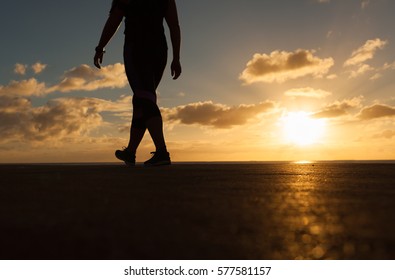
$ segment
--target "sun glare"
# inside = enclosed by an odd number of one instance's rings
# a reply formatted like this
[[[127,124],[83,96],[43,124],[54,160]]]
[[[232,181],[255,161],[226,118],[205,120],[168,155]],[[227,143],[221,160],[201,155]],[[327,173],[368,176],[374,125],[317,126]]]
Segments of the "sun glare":
[[[304,112],[290,112],[281,119],[284,135],[284,139],[288,142],[301,146],[305,146],[313,144],[318,142],[322,137],[324,133],[325,127],[325,120],[321,119],[315,119],[309,116],[312,114]]]

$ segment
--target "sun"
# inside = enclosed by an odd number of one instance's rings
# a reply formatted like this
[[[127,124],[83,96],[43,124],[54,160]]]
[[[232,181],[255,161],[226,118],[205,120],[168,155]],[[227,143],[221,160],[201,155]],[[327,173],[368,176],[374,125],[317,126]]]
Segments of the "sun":
[[[314,144],[318,142],[323,137],[325,130],[326,124],[324,119],[316,119],[311,117],[311,113],[303,112],[290,112],[281,118],[281,123],[283,130],[284,136],[284,140],[291,143],[301,146],[306,146]]]

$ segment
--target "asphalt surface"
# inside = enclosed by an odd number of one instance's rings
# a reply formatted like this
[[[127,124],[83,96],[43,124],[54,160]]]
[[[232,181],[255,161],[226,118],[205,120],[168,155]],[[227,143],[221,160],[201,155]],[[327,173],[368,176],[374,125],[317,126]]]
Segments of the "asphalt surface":
[[[271,259],[278,260],[309,259],[395,259],[395,164],[349,163],[279,164],[175,164],[171,166],[152,168],[137,166],[133,168],[117,165],[0,165],[0,259],[16,260],[35,259],[45,260],[58,259],[120,260],[125,259],[169,259],[178,260],[201,259]]]

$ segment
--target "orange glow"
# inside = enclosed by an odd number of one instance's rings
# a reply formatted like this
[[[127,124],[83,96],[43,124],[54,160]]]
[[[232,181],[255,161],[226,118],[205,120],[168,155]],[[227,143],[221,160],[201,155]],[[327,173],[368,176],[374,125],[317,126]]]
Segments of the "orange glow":
[[[300,146],[306,146],[314,144],[318,142],[324,136],[326,124],[324,119],[317,119],[311,118],[309,113],[303,112],[291,112],[281,118],[281,123],[283,130],[284,140],[293,144]]]

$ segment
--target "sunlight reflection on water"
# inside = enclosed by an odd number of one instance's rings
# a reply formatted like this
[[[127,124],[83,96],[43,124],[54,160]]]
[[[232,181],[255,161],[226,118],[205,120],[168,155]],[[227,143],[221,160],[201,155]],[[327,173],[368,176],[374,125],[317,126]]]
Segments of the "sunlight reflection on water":
[[[296,164],[313,164],[314,162],[315,161],[305,160],[300,160],[298,161],[293,162]]]

